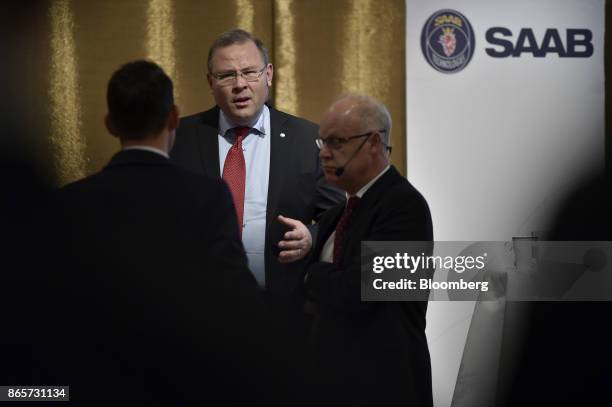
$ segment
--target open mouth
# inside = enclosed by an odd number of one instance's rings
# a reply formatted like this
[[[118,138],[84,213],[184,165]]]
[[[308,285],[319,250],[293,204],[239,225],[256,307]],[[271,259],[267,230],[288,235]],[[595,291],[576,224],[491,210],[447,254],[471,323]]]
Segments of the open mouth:
[[[236,106],[240,108],[242,107],[246,107],[251,99],[250,97],[242,97],[238,98],[234,98],[233,102]]]

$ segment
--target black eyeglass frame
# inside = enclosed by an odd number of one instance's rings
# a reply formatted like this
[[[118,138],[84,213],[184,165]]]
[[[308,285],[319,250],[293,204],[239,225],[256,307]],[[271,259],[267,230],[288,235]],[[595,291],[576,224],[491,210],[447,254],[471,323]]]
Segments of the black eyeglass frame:
[[[368,137],[375,133],[386,133],[386,129],[381,129],[377,130],[373,130],[363,134],[347,137],[329,137],[325,139],[321,138],[316,138],[315,142],[318,148],[321,149],[325,146],[333,150],[338,150],[340,149],[351,140],[358,138],[364,137]],[[385,146],[390,151],[391,147]]]

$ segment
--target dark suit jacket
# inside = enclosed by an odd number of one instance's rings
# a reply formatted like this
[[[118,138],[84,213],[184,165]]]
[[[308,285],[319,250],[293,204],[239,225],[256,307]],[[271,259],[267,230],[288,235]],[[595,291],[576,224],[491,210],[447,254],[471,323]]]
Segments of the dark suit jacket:
[[[411,405],[432,406],[432,396],[430,360],[425,334],[426,302],[360,302],[361,241],[429,241],[433,239],[432,224],[429,209],[424,197],[392,166],[365,194],[353,214],[345,235],[343,254],[337,265],[319,261],[323,245],[334,230],[345,206],[339,205],[326,213],[319,223],[319,234],[310,265],[306,269],[305,289],[316,307],[312,338],[315,363],[315,374],[319,379],[323,398],[342,398],[366,403],[379,399],[401,399],[413,401]]]
[[[338,190],[326,184],[320,165],[315,140],[319,130],[315,124],[269,107],[270,112],[271,136],[270,166],[266,222],[265,251],[266,290],[271,293],[283,296],[292,295],[297,286],[304,263],[280,264],[277,259],[279,250],[277,245],[287,229],[277,221],[277,216],[281,215],[299,220],[308,226],[325,211],[341,200],[341,195]],[[218,133],[219,108],[215,107],[210,110],[183,118],[178,129],[175,145],[171,153],[172,160],[191,171],[213,177],[220,177]],[[313,229],[313,239],[317,229]]]
[[[248,269],[229,192],[222,181],[187,172],[160,155],[140,150],[118,152],[103,171],[60,189],[54,199],[55,246],[52,272],[41,273],[45,284],[48,318],[53,334],[42,334],[53,351],[47,364],[47,383],[71,384],[71,399],[81,405],[91,405],[102,400],[151,405],[187,404],[217,397],[260,398],[259,390],[267,373],[263,369],[267,355],[259,332],[270,333],[264,324],[258,286]],[[240,394],[232,393],[237,384],[243,389]],[[273,390],[267,388],[265,396],[274,397]]]

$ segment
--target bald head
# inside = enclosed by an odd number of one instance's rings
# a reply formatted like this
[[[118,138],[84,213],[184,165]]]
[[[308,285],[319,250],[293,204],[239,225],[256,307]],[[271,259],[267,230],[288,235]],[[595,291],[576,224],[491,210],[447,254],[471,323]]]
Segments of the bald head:
[[[350,93],[343,96],[334,102],[328,110],[323,119],[321,125],[327,120],[334,120],[354,126],[356,131],[385,130],[380,135],[382,143],[390,147],[392,121],[389,112],[385,105],[373,98],[367,95],[355,93]]]
[[[391,118],[385,106],[373,98],[366,95],[356,94],[348,94],[335,101],[322,118],[320,126],[320,137],[323,141],[319,155],[321,160],[327,181],[343,189],[351,194],[355,193],[383,170],[388,164],[388,150],[391,127]]]

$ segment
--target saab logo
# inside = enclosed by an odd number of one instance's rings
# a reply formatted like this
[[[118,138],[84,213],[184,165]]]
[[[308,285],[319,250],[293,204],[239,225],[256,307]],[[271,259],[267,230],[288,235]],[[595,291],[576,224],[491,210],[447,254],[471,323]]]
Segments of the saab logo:
[[[515,45],[512,40],[512,31],[504,27],[492,27],[486,31],[486,39],[488,43],[499,48],[486,48],[485,50],[488,55],[495,58],[514,57],[519,57],[525,53],[530,53],[535,57],[545,57],[550,53],[556,53],[559,57],[578,58],[588,58],[593,55],[592,32],[587,29],[567,29],[565,35],[565,45],[557,29],[551,28],[547,29],[542,39],[541,44],[537,42],[532,29],[528,28],[522,28],[519,33]]]
[[[421,46],[423,54],[430,65],[435,69],[444,73],[455,73],[461,71],[470,61],[473,55],[475,46],[475,39],[473,30],[468,20],[460,13],[454,10],[448,9],[444,9],[433,14],[428,20],[423,28],[421,36]]]

